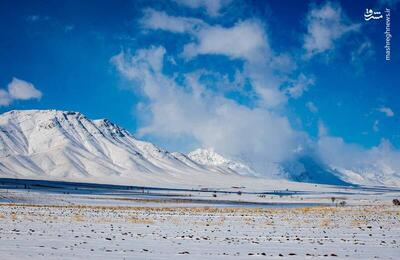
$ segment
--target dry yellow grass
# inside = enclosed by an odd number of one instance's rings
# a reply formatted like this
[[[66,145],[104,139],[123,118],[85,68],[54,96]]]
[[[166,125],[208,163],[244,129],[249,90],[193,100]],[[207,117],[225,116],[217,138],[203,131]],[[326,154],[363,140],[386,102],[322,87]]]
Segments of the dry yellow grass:
[[[87,205],[46,205],[24,204],[18,204],[10,203],[8,204],[0,204],[0,207],[31,208],[59,208],[69,210],[78,210],[78,212],[87,210],[102,211],[104,212],[113,211],[145,212],[149,215],[162,213],[163,214],[180,215],[203,214],[207,214],[220,215],[220,217],[228,216],[230,214],[239,215],[243,216],[244,221],[248,215],[258,215],[266,217],[279,214],[283,215],[282,219],[288,221],[296,219],[299,214],[304,215],[317,215],[327,217],[332,217],[339,214],[346,214],[355,219],[357,216],[361,216],[379,213],[398,216],[400,215],[400,207],[394,207],[386,205],[378,206],[348,207],[328,207],[324,206],[318,207],[290,208],[271,209],[263,208],[230,208],[196,207],[191,208],[179,207],[156,207],[120,206],[109,206]],[[12,214],[11,218],[16,219],[18,216]],[[174,223],[174,220],[168,217],[168,221]],[[247,222],[251,223],[247,217]],[[50,216],[41,216],[45,218]],[[56,219],[56,216],[52,218]]]
[[[273,226],[274,225],[274,221],[270,220],[267,220],[263,222],[263,224],[269,226]]]
[[[367,221],[363,220],[358,220],[354,219],[356,220],[352,220],[350,224],[352,227],[366,226],[368,223]]]
[[[11,219],[13,220],[17,220],[17,214],[14,212],[12,212],[11,215]]]
[[[134,217],[130,217],[132,218],[128,218],[127,217],[126,222],[137,224],[153,224],[154,222],[153,220],[149,219]]]
[[[85,220],[85,219],[82,215],[78,214],[74,214],[72,217],[73,222],[74,221],[81,222]]]
[[[322,219],[320,225],[322,227],[327,227],[332,225],[332,220],[328,219]]]

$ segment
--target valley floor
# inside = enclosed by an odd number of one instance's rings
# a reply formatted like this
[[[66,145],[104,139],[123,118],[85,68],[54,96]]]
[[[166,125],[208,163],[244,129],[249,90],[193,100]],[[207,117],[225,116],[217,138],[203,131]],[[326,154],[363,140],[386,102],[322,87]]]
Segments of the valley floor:
[[[269,209],[185,208],[149,208],[98,206],[42,206],[2,205],[0,219],[0,254],[2,259],[69,259],[73,258],[88,259],[120,259],[124,258],[149,259],[175,259],[181,257],[195,259],[224,259],[228,256],[238,259],[265,258],[280,258],[331,257],[368,259],[366,258],[398,259],[400,251],[399,244],[400,231],[399,220],[400,209],[391,206],[329,207]]]
[[[397,259],[400,254],[400,207],[392,205],[389,198],[398,197],[399,193],[373,190],[340,192],[335,188],[331,188],[331,193],[315,192],[311,194],[281,196],[253,194],[234,194],[191,192],[154,191],[150,194],[126,194],[121,192],[103,191],[99,194],[88,193],[80,194],[71,194],[46,190],[12,189],[2,187],[0,191],[0,259],[7,259],[208,259],[296,259],[313,258],[364,259]],[[343,207],[332,205],[331,198],[335,193],[338,201],[346,201],[347,205]],[[187,201],[179,199],[189,197]],[[276,204],[261,203],[262,201]],[[308,205],[303,203],[318,203]]]

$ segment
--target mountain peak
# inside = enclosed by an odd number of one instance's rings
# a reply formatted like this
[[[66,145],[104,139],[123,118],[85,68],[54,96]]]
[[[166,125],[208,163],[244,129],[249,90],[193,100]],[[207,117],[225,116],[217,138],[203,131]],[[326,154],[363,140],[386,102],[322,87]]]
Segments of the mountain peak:
[[[127,180],[134,180],[138,183],[142,183],[148,180],[159,182],[169,182],[171,178],[177,180],[191,180],[192,176],[198,176],[199,181],[214,175],[236,175],[261,176],[241,160],[225,157],[212,148],[194,150],[187,155],[169,152],[156,146],[149,142],[141,141],[133,137],[128,131],[106,119],[91,120],[79,112],[55,110],[13,110],[0,115],[0,177],[85,181],[103,182],[103,178],[116,182],[123,177]],[[383,159],[376,164],[347,169],[323,164],[311,158],[297,158],[291,161],[279,164],[278,175],[297,181],[337,184],[345,182],[364,184],[373,184],[399,186],[400,173],[387,166]]]
[[[11,110],[2,114],[1,116],[11,115],[26,114],[45,114],[54,115],[58,114],[75,115],[81,115],[81,113],[80,112],[72,111],[68,111],[52,109],[46,109],[42,110],[34,109],[28,109],[26,110]]]
[[[238,173],[242,175],[248,175],[257,176],[256,172],[254,171],[248,166],[240,162],[225,158],[225,157],[218,153],[212,148],[199,148],[189,153],[188,156],[190,159],[202,165],[210,166],[214,166],[231,170],[232,171]]]
[[[199,148],[187,154],[189,155],[187,156],[194,161],[195,161],[200,164],[205,165],[210,165],[217,166],[221,165],[226,164],[230,161],[221,155],[215,152],[213,148]]]
[[[189,182],[196,178],[204,182],[211,178],[218,178],[228,174],[237,175],[229,169],[216,168],[203,166],[194,162],[182,154],[173,154],[148,142],[137,140],[128,131],[106,119],[91,120],[78,112],[54,110],[14,110],[0,115],[0,177],[24,178],[54,180],[95,182],[127,184],[143,184],[150,185],[165,184],[171,182]]]

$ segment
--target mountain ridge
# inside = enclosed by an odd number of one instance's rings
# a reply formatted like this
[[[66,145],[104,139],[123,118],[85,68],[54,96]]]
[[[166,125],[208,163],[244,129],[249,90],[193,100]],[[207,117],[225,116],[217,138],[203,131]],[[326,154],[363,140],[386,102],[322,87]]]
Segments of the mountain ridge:
[[[228,175],[240,175],[236,172],[227,170],[220,167],[206,166],[193,161],[185,155],[169,152],[150,143],[139,140],[123,128],[113,123],[107,119],[91,120],[79,112],[54,110],[29,110],[19,111],[15,110],[0,115],[0,175],[6,177],[47,177],[51,179],[65,179],[78,180],[82,179],[105,180],[112,178],[130,179],[141,182],[152,181],[161,183],[168,182],[174,179],[184,179],[189,175],[193,176]]]
[[[151,143],[139,140],[128,131],[107,119],[90,120],[80,112],[55,110],[13,110],[0,115],[0,177],[31,178],[80,181],[106,182],[123,184],[127,182],[137,184],[156,184],[162,185],[175,183],[189,185],[213,184],[230,180],[236,183],[241,181],[245,182],[253,178],[267,178],[261,173],[257,173],[243,161],[226,158],[211,148],[206,149],[200,148],[186,154],[178,152],[170,152]],[[365,177],[354,169],[344,169],[333,166],[328,166],[313,157],[303,156],[295,160],[277,165],[280,172],[280,178],[295,181],[339,185],[356,184],[383,185],[400,183],[395,175],[381,173],[378,167],[375,174],[370,173]],[[382,176],[387,179],[375,180],[376,176]]]

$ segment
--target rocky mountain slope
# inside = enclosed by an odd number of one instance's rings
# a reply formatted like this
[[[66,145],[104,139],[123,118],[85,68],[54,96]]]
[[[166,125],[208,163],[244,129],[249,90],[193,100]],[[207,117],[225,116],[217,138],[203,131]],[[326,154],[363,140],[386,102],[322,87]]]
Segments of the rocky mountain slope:
[[[50,110],[26,110],[22,111],[11,111],[0,115],[0,178],[27,178],[36,179],[109,183],[132,185],[169,186],[174,185],[201,186],[225,184],[240,185],[244,183],[260,182],[260,176],[267,176],[263,173],[257,173],[243,162],[228,159],[217,153],[212,149],[198,149],[186,155],[178,152],[169,152],[150,143],[139,140],[124,129],[105,119],[91,120],[78,112]],[[364,174],[354,169],[341,169],[319,163],[310,157],[305,157],[276,166],[281,172],[281,178],[294,181],[330,184],[345,184],[349,183],[364,184],[375,184],[396,186],[400,177],[395,174],[387,173],[381,178],[381,170],[376,168],[373,173]],[[264,178],[265,183],[270,181]]]
[[[233,168],[202,164],[181,153],[171,153],[148,142],[138,140],[127,131],[105,119],[97,120],[90,120],[80,113],[74,112],[51,110],[28,110],[24,111],[11,111],[0,115],[0,177],[28,178],[41,179],[87,181],[121,183],[150,184],[157,185],[161,184],[185,182],[192,180],[217,177],[229,175],[235,176],[240,174]]]

